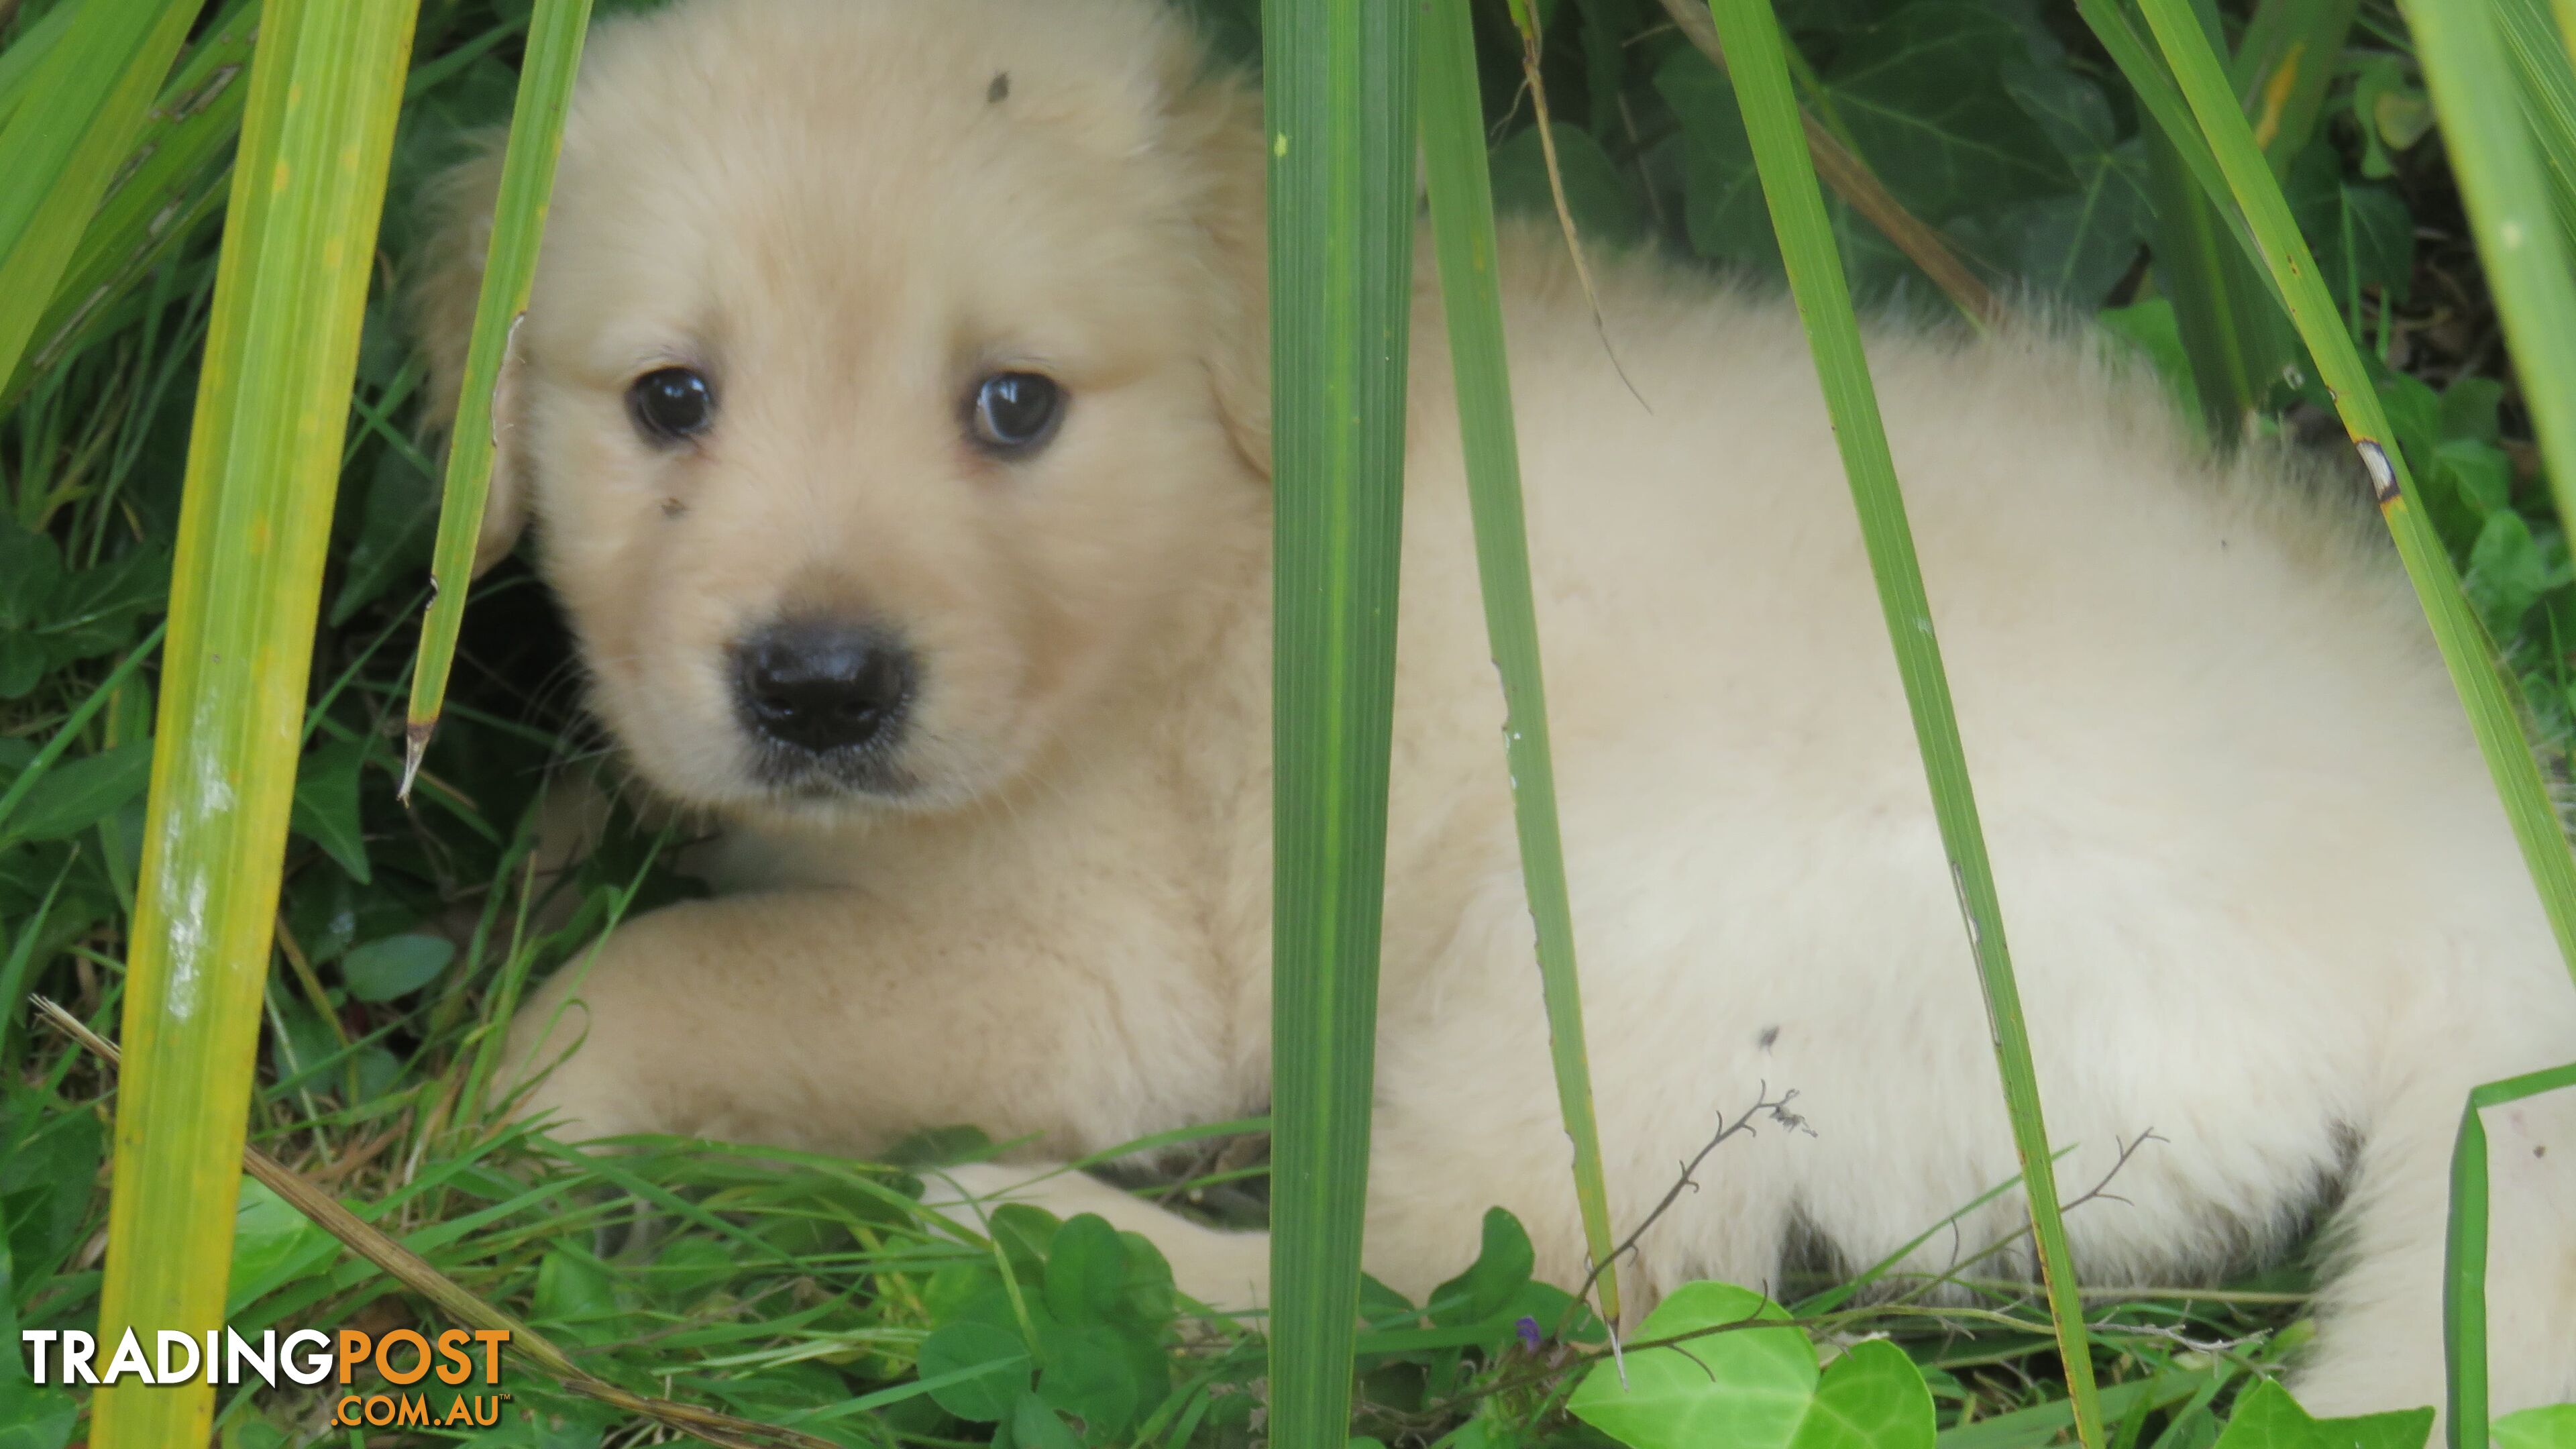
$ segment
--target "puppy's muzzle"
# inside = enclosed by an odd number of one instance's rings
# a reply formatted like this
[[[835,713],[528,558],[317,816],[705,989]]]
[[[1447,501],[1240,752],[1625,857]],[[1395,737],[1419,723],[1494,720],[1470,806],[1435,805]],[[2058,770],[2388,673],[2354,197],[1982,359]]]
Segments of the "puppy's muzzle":
[[[809,618],[788,620],[764,628],[735,645],[737,709],[745,725],[758,739],[790,756],[854,755],[890,746],[900,733],[915,686],[917,667],[911,650],[885,628]]]

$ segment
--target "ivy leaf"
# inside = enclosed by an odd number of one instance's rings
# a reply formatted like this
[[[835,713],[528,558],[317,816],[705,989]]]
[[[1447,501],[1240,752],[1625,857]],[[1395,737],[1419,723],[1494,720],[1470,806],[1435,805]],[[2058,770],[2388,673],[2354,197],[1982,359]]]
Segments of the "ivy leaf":
[[[1029,1390],[1031,1378],[1028,1352],[1015,1333],[986,1323],[969,1320],[949,1324],[930,1334],[919,1350],[918,1371],[929,1397],[950,1415],[973,1422],[994,1423],[1010,1415],[1014,1403]]]
[[[2494,443],[2501,438],[2500,408],[2505,392],[2504,384],[2498,379],[2470,375],[2457,378],[2441,393],[2438,412],[2440,436],[2445,439],[2458,439]]]
[[[1683,1344],[1627,1353],[1625,1389],[1614,1364],[1597,1363],[1568,1401],[1568,1409],[1580,1419],[1634,1449],[1686,1449],[1719,1443],[1744,1449],[1786,1449],[1805,1417],[1820,1377],[1815,1348],[1797,1327],[1731,1329],[1727,1326],[1758,1319],[1786,1319],[1785,1311],[1751,1291],[1720,1283],[1692,1283],[1665,1298],[1634,1335],[1640,1342],[1702,1333]]]
[[[8,1343],[8,1352],[0,1358],[0,1449],[61,1449],[68,1442],[78,1415],[78,1403],[63,1390],[35,1386],[27,1373],[21,1354],[12,1261],[4,1235],[0,1235],[0,1342]]]
[[[261,1298],[328,1265],[337,1257],[338,1241],[265,1185],[246,1177],[240,1183],[227,1298],[227,1317],[237,1315]]]
[[[40,1280],[56,1270],[78,1245],[93,1185],[105,1151],[105,1129],[94,1114],[73,1109],[47,1094],[27,1090],[14,1096],[6,1120],[0,1120],[0,1229],[5,1229],[5,1254],[14,1271]]]
[[[558,1334],[583,1342],[602,1342],[619,1334],[624,1315],[618,1303],[612,1281],[603,1263],[588,1254],[560,1248],[545,1252],[539,1263],[534,1299],[535,1321],[553,1328]]]
[[[1148,1238],[1133,1232],[1122,1232],[1118,1235],[1124,1247],[1124,1268],[1117,1305],[1112,1317],[1130,1326],[1157,1334],[1177,1316],[1174,1278],[1167,1260]]]
[[[1860,1344],[1820,1374],[1816,1349],[1781,1308],[1749,1290],[1718,1283],[1693,1283],[1666,1298],[1636,1331],[1639,1343],[1682,1338],[1684,1342],[1629,1352],[1624,1387],[1615,1363],[1597,1363],[1567,1403],[1577,1417],[1633,1449],[1675,1449],[1720,1443],[1735,1449],[1933,1449],[1937,1435],[1933,1402],[1921,1372],[1904,1352],[1883,1341]],[[1774,1320],[1778,1326],[1743,1327]]]
[[[2561,1404],[2525,1410],[2503,1416],[2491,1422],[2491,1432],[2498,1449],[2576,1449],[2576,1404]]]
[[[43,608],[63,572],[60,547],[50,536],[30,531],[0,519],[0,629],[30,629],[43,622]]]
[[[1068,1220],[1054,1235],[1048,1247],[1044,1283],[1047,1305],[1057,1318],[1069,1323],[1106,1318],[1119,1310],[1126,1279],[1125,1246],[1119,1233],[1097,1214],[1085,1213]]]
[[[2312,1449],[2316,1422],[2278,1385],[2268,1380],[2259,1380],[2240,1396],[2229,1421],[2216,1443],[2216,1449]]]
[[[2490,633],[2499,638],[2510,638],[2528,611],[2548,591],[2566,580],[2548,565],[2526,521],[2514,511],[2502,510],[2488,516],[2478,535],[2463,582],[2464,591],[2477,608]]]
[[[1693,250],[1703,256],[1778,269],[1780,261],[1732,82],[1694,49],[1675,49],[1657,69],[1653,85],[1681,122],[1684,175],[1684,221]]]
[[[0,700],[13,700],[25,697],[41,682],[47,667],[47,652],[33,634],[0,625]]]
[[[2321,1449],[2425,1449],[2430,1438],[2435,1412],[2431,1405],[2413,1409],[2317,1421]]]
[[[1036,1395],[1047,1405],[1081,1420],[1086,1438],[1112,1442],[1134,1419],[1144,1390],[1117,1335],[1095,1327],[1067,1327],[1048,1334],[1044,1342],[1045,1365],[1038,1377]]]
[[[1079,1442],[1043,1398],[1036,1394],[1023,1392],[1015,1402],[1011,1414],[1011,1438],[1014,1446],[1025,1446],[1029,1449],[1080,1449]]]
[[[1937,223],[1967,210],[2063,192],[2073,179],[2063,157],[2039,123],[2017,105],[2003,83],[2006,73],[2030,61],[2028,44],[2017,26],[1991,6],[1963,0],[1915,0],[1849,39],[1825,76],[1821,107],[1843,126],[1889,190],[1915,214]]]
[[[1534,1251],[1528,1235],[1512,1214],[1498,1207],[1489,1210],[1484,1217],[1479,1257],[1469,1268],[1434,1291],[1431,1303],[1451,1305],[1433,1313],[1433,1322],[1446,1326],[1480,1323],[1503,1313],[1531,1280],[1534,1269]]]
[[[2339,307],[2349,307],[2362,290],[2378,288],[2399,302],[2407,298],[2414,258],[2413,221],[2404,201],[2387,185],[2346,183],[2340,159],[2331,147],[2322,143],[2307,148],[2292,164],[2285,187],[2294,215],[2313,251],[2327,287]]]
[[[1653,84],[1681,122],[1684,226],[1694,251],[1704,257],[1778,275],[1783,266],[1731,82],[1693,48],[1674,50],[1657,70]],[[1828,197],[1828,211],[1847,278],[1856,297],[1879,300],[1905,279],[1919,275],[1886,238],[1839,200]]]
[[[138,740],[68,762],[58,762],[28,788],[8,817],[0,820],[0,843],[65,839],[89,828],[143,793],[150,779],[151,741]]]
[[[292,832],[320,846],[355,882],[370,884],[372,877],[360,822],[360,776],[367,748],[365,739],[328,743],[307,758],[299,769],[290,816]]]
[[[353,998],[372,1003],[394,1000],[420,988],[436,977],[455,957],[455,945],[443,938],[420,934],[403,934],[372,942],[349,951],[340,964],[341,975]]]
[[[139,617],[166,609],[172,557],[168,549],[157,545],[133,549],[113,561],[64,576],[46,606],[47,619],[37,632],[52,663],[57,666],[123,650],[133,642]]]
[[[370,480],[355,541],[349,549],[343,581],[329,608],[328,624],[340,627],[405,574],[426,568],[430,557],[441,498],[440,485],[399,450],[388,448],[381,456]]]
[[[2453,480],[2461,497],[2481,519],[2508,506],[2512,479],[2510,457],[2493,444],[2466,438],[2450,438],[2435,446],[2437,466]]]
[[[1979,212],[1952,224],[1953,235],[1973,253],[2052,294],[2090,311],[2121,280],[2138,258],[2153,218],[2143,144],[2136,139],[2119,142],[2108,100],[2094,83],[2059,68],[2020,64],[2009,69],[2005,89],[2046,133],[2074,176],[2074,189]]]
[[[2409,149],[2431,130],[2435,116],[2428,96],[2408,78],[2406,63],[2396,55],[2383,52],[2361,52],[2353,60],[2352,116],[2366,145],[2361,174],[2370,179],[2392,178],[2397,172],[2390,153]]]
[[[2276,1383],[2260,1379],[2241,1395],[2214,1449],[2424,1449],[2434,1417],[2430,1408],[2326,1420],[2315,1419]]]
[[[2135,349],[2171,390],[2178,403],[2186,402],[2193,396],[2189,356],[2181,339],[2178,320],[2168,298],[2156,297],[2130,306],[2103,310],[2095,318],[2105,331]]]
[[[1856,1345],[1824,1372],[1808,1411],[1791,1443],[1791,1449],[1935,1449],[1936,1419],[1930,1391],[1919,1369],[1903,1351],[1881,1339]]]
[[[1596,139],[1584,129],[1558,122],[1551,129],[1568,212],[1586,249],[1596,246],[1633,247],[1644,239],[1647,228],[1632,185],[1619,171]],[[1557,212],[1539,129],[1532,124],[1494,148],[1489,159],[1494,207],[1498,215],[1518,213],[1557,225]]]

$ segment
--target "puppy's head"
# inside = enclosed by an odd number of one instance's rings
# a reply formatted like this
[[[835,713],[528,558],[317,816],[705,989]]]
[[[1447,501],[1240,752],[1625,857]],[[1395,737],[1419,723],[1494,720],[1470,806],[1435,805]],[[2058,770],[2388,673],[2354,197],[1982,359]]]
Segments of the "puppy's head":
[[[504,381],[487,560],[534,514],[544,571],[567,607],[605,719],[647,778],[680,801],[738,812],[948,808],[1020,776],[1085,711],[1118,694],[1214,570],[1246,567],[1267,458],[1258,104],[1234,81],[1205,74],[1198,50],[1152,0],[684,0],[647,18],[604,24],[592,39],[569,120],[533,298]],[[456,171],[418,307],[442,395],[456,390],[498,168],[497,151]]]

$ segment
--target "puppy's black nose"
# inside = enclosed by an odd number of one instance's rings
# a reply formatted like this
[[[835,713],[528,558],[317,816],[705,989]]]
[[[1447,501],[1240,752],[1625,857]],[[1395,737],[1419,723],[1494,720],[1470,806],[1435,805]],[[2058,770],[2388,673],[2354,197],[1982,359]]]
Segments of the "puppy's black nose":
[[[894,734],[913,689],[914,669],[910,651],[883,629],[812,620],[791,620],[761,630],[735,646],[738,704],[751,729],[771,741],[816,753],[863,746]]]

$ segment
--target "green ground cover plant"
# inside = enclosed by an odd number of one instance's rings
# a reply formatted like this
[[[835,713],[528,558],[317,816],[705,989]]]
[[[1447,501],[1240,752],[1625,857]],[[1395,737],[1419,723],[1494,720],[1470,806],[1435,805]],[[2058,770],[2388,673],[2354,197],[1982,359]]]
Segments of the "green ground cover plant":
[[[678,867],[687,840],[616,799],[595,847],[568,861],[538,850],[547,796],[588,775],[621,789],[544,592],[518,562],[464,586],[472,513],[439,514],[442,484],[479,488],[472,448],[443,459],[399,290],[423,237],[423,184],[481,129],[555,104],[591,7],[558,0],[420,0],[407,38],[317,0],[0,0],[0,1334],[160,1319],[136,1286],[212,1301],[235,1329],[442,1326],[462,1295],[554,1346],[513,1368],[501,1424],[392,1431],[329,1424],[336,1389],[227,1388],[184,1410],[38,1387],[0,1356],[0,1447],[452,1443],[550,1449],[663,1442],[677,1422],[720,1443],[1041,1445],[1339,1443],[1341,1418],[1376,1445],[2025,1446],[2072,1440],[2147,1449],[2423,1442],[2413,1415],[2318,1425],[2267,1380],[2308,1333],[2301,1266],[2212,1289],[2039,1293],[1986,1271],[2017,1242],[1968,1246],[1941,1283],[1895,1273],[1685,1289],[1614,1348],[1591,1304],[1532,1280],[1528,1239],[1497,1211],[1476,1266],[1417,1305],[1353,1274],[1366,1063],[1331,1048],[1365,1003],[1375,914],[1302,912],[1310,885],[1373,886],[1368,810],[1313,825],[1310,878],[1282,886],[1282,954],[1329,949],[1352,965],[1310,1012],[1282,997],[1282,1059],[1303,1061],[1271,1188],[1261,1119],[1161,1139],[1153,1193],[1228,1221],[1280,1214],[1281,1332],[1181,1301],[1152,1246],[1101,1223],[1006,1208],[987,1240],[917,1208],[920,1178],[980,1145],[965,1131],[865,1164],[748,1145],[650,1140],[594,1158],[506,1120],[491,1085],[500,1032],[527,991],[624,917],[705,889]],[[1579,1143],[1589,1108],[1546,778],[1540,662],[1511,589],[1519,522],[1499,357],[1473,339],[1489,300],[1463,281],[1492,207],[1564,227],[1588,255],[1642,247],[1967,328],[2001,305],[2052,307],[2129,340],[2222,448],[2270,434],[2347,450],[2324,378],[2359,388],[2420,512],[2419,562],[2460,580],[2455,639],[2501,657],[2492,703],[2517,713],[2541,783],[2564,792],[2576,719],[2576,562],[2550,500],[2567,401],[2514,370],[2565,264],[2490,268],[2500,208],[2576,241],[2576,81],[2563,14],[2538,0],[2461,0],[2494,36],[2416,35],[2387,0],[1777,0],[1434,0],[1413,6],[1273,3],[1270,103],[1349,140],[1273,177],[1315,197],[1273,241],[1349,313],[1315,306],[1282,342],[1281,478],[1309,466],[1387,512],[1391,409],[1355,430],[1284,404],[1338,383],[1401,402],[1401,379],[1335,375],[1335,343],[1398,298],[1417,124],[1469,417],[1489,618],[1513,697],[1524,859],[1555,990],[1556,1074]],[[227,877],[279,872],[233,925],[234,1038],[183,1078],[146,1030],[175,963],[156,957],[173,857],[144,847],[187,800],[154,772],[196,717],[174,700],[268,709],[266,814],[212,856]],[[1347,612],[1283,622],[1283,659],[1342,706],[1281,720],[1327,780],[1383,779],[1382,659],[1365,636],[1326,646],[1393,578],[1383,529],[1335,535],[1321,507],[1294,542]],[[322,571],[239,627],[274,659],[254,677],[188,593],[242,602],[292,566],[188,536],[228,460],[300,520]],[[168,1222],[197,1233],[191,1268],[156,1224],[112,1230],[105,1161],[143,1161],[123,1112],[147,1097],[214,1135],[155,1137],[191,1175]],[[285,66],[303,45],[304,102],[393,118],[379,174],[309,191],[239,186],[333,122],[283,104]],[[306,225],[335,206],[350,240],[335,317],[277,302],[260,333],[251,255],[320,256]],[[361,1255],[231,1159],[245,1104],[248,1145],[416,1263]],[[2314,265],[2296,326],[2237,192],[2267,183]],[[1221,50],[1263,63],[1257,0],[1190,0]],[[550,146],[516,154],[505,245],[532,245]],[[26,1005],[39,992],[137,1058],[113,1067]],[[478,354],[494,362],[526,273],[496,267]],[[2496,1423],[2508,1449],[2576,1444],[2567,1410]],[[1787,1100],[1758,1103],[1716,1135],[1798,1130]],[[413,684],[434,553],[443,644]],[[1824,180],[1803,226],[1774,220],[1806,166]],[[1639,1225],[1590,1221],[1596,1252]],[[2195,116],[2232,102],[2243,136]]]

